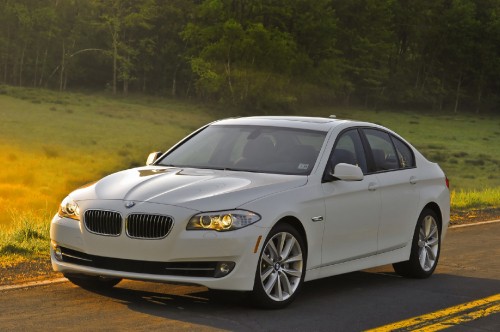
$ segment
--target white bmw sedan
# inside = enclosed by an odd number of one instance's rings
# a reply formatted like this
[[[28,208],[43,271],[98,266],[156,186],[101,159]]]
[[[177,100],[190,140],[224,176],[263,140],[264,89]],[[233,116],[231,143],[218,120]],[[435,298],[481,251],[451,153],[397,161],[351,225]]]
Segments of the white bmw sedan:
[[[324,118],[302,117],[249,117],[216,121],[197,130],[164,153],[151,153],[146,166],[118,172],[77,190],[64,199],[51,224],[51,259],[54,270],[61,272],[72,282],[83,287],[94,288],[113,287],[123,278],[150,281],[195,284],[214,289],[249,291],[257,305],[270,308],[284,307],[294,300],[305,281],[392,263],[397,274],[417,278],[428,278],[437,267],[441,244],[449,222],[449,197],[448,180],[438,165],[427,160],[403,138],[389,129],[370,123]]]

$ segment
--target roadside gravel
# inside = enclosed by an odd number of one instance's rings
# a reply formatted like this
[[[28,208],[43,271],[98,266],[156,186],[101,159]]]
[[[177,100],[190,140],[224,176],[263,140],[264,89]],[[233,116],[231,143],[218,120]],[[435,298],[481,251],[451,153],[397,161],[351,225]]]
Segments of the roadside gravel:
[[[15,284],[61,277],[61,275],[52,271],[52,267],[50,262],[50,258],[48,257],[39,257],[9,265],[0,267],[0,285],[10,285]]]

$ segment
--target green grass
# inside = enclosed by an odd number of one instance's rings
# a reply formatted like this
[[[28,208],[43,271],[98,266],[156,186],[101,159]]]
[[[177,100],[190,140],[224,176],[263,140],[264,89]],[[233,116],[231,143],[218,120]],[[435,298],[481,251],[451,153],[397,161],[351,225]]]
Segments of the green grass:
[[[49,210],[38,210],[40,211],[26,210],[22,211],[12,210],[10,214],[15,223],[8,228],[0,227],[0,258],[1,256],[0,267],[8,266],[27,259],[47,255],[49,250],[50,238],[49,232],[50,228],[50,224],[48,221],[51,217]]]
[[[27,257],[48,252],[48,232],[49,222],[59,203],[69,192],[86,183],[118,170],[144,164],[147,154],[152,151],[164,150],[195,129],[215,119],[231,115],[203,105],[161,98],[138,96],[115,98],[111,96],[79,93],[60,93],[48,90],[15,88],[0,85],[0,164],[2,168],[0,175],[0,257]],[[375,111],[355,109],[314,108],[295,112],[299,115],[326,116],[334,113],[340,118],[347,118],[378,123],[393,129],[411,142],[429,159],[439,163],[452,183],[452,209],[500,208],[500,117],[491,115],[455,114],[438,115],[430,113]]]

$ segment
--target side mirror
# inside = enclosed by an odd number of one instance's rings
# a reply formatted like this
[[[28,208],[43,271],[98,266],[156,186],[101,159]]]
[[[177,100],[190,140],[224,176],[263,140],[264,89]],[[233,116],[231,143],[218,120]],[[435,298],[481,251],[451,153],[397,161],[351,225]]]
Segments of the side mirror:
[[[343,163],[338,163],[335,167],[333,174],[328,174],[325,178],[325,182],[328,182],[336,180],[349,181],[361,181],[364,177],[361,168],[357,166],[349,164]]]
[[[364,177],[361,168],[355,165],[348,164],[342,163],[338,163],[335,167],[333,176],[336,178],[340,180],[347,181],[359,181],[363,180]]]
[[[146,162],[146,166],[152,165],[163,153],[158,151],[157,152],[153,152],[149,154]]]

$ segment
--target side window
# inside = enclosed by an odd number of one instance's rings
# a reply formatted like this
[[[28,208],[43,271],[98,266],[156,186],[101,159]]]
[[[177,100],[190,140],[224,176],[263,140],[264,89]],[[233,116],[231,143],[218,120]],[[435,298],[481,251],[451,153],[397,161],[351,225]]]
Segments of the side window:
[[[387,133],[379,130],[371,129],[364,129],[363,132],[364,132],[371,149],[375,165],[375,171],[379,171],[394,170],[399,168],[399,164],[395,149],[390,137]]]
[[[401,168],[410,168],[415,167],[415,162],[413,153],[410,147],[399,139],[393,136],[391,136],[393,141],[396,148],[397,154]]]
[[[367,165],[366,161],[363,147],[358,131],[355,129],[344,132],[338,139],[336,143],[332,154],[330,158],[330,163],[332,171],[333,171],[336,165],[340,163],[345,163],[354,165],[359,166],[362,170],[365,175],[367,172]]]

